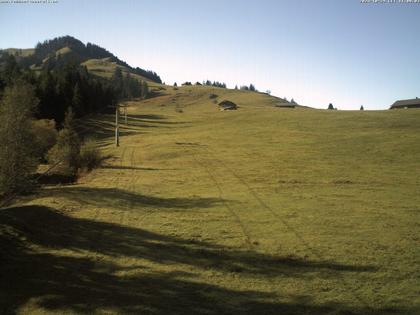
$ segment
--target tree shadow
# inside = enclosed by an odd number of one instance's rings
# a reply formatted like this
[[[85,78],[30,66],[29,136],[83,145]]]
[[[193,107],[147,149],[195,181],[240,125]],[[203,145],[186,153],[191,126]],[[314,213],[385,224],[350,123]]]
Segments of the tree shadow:
[[[154,121],[159,120],[163,120],[167,119],[166,117],[162,115],[152,114],[135,114],[137,115],[130,114],[129,116],[137,119],[144,120],[150,120]]]
[[[118,165],[102,165],[101,168],[109,169],[124,170],[130,170],[149,171],[173,171],[178,169],[165,169],[159,168],[141,167],[130,166]]]
[[[317,273],[325,277],[334,276],[333,272],[367,272],[377,270],[372,266],[350,265],[341,264],[329,261],[313,261],[296,257],[278,257],[252,251],[216,245],[208,242],[193,240],[186,240],[170,236],[155,233],[145,230],[115,224],[70,217],[47,207],[39,206],[26,206],[6,209],[2,211],[5,221],[16,231],[24,235],[31,243],[51,248],[68,248],[74,250],[91,250],[105,255],[138,257],[147,259],[156,263],[168,264],[179,263],[199,267],[204,269],[213,268],[230,272],[264,275],[268,276],[279,275],[287,277],[303,277],[307,273]],[[33,233],[26,233],[29,229]]]
[[[162,115],[144,114],[130,114],[128,117],[130,122],[129,125],[136,125],[136,123],[144,123],[166,125],[181,125],[189,123],[190,122],[178,121],[168,121],[166,117]]]
[[[115,116],[111,115],[107,115],[103,114],[100,119],[94,118],[87,118],[83,120],[83,122],[76,126],[76,130],[77,130],[81,138],[90,137],[92,136],[99,141],[106,140],[115,137]],[[134,127],[135,126],[127,127],[126,125],[122,125],[119,132],[121,137],[141,133],[141,129]]]
[[[290,257],[277,257],[248,250],[241,250],[200,241],[193,241],[114,224],[71,217],[48,207],[38,206],[25,206],[5,209],[0,212],[0,243],[1,255],[0,314],[14,314],[19,307],[34,298],[39,306],[57,312],[71,310],[80,313],[92,313],[100,309],[108,309],[120,314],[146,313],[155,314],[342,314],[385,314],[387,310],[371,310],[340,305],[313,305],[309,300],[296,296],[292,302],[272,302],[277,297],[273,294],[254,291],[237,291],[197,281],[193,273],[185,273],[182,266],[188,265],[205,270],[212,269],[232,274],[267,277],[334,277],[343,272],[368,272],[376,269],[371,266],[361,266],[345,265],[329,261],[314,261]],[[154,272],[141,265],[122,266],[108,261],[105,269],[85,251],[110,257],[134,257],[165,266],[179,264],[180,270],[168,272]],[[59,250],[64,249],[80,255],[56,254],[52,251],[35,251],[32,247]],[[407,315],[410,310],[403,310]]]
[[[66,187],[53,187],[41,192],[41,194],[54,194],[55,196],[64,197],[70,200],[76,201],[82,204],[89,204],[98,207],[107,207],[111,206],[115,208],[122,209],[135,208],[133,209],[142,209],[146,208],[175,209],[210,208],[219,204],[222,202],[219,198],[207,198],[193,197],[189,198],[179,197],[168,198],[153,196],[148,196],[133,192],[116,188],[100,188],[90,187],[68,186]]]
[[[353,272],[369,271],[375,269],[368,266],[349,266],[328,262],[315,262],[291,258],[274,257],[255,252],[223,247],[205,242],[191,241],[118,225],[70,217],[50,208],[39,206],[26,206],[4,209],[0,213],[0,245],[1,251],[0,314],[16,314],[19,307],[34,298],[37,305],[51,311],[58,312],[70,310],[79,313],[92,313],[99,310],[109,310],[119,314],[313,314],[381,314],[402,312],[407,315],[411,310],[373,310],[337,304],[325,305],[313,305],[308,298],[294,297],[292,302],[272,302],[277,298],[272,294],[250,290],[238,291],[196,281],[193,274],[178,270],[170,272],[153,272],[141,265],[125,267],[108,262],[107,268],[101,268],[88,256],[67,256],[32,250],[32,245],[56,249],[67,249],[77,252],[83,250],[113,256],[133,256],[163,264],[182,263],[204,269],[211,268],[228,272],[247,273],[266,276],[280,275],[295,277],[325,269],[333,273],[346,271]],[[125,276],[118,274],[129,271]]]
[[[50,185],[69,184],[74,183],[76,179],[76,175],[65,175],[50,173],[45,173],[47,174],[41,173],[37,173],[33,175],[34,179],[36,179],[38,185]]]

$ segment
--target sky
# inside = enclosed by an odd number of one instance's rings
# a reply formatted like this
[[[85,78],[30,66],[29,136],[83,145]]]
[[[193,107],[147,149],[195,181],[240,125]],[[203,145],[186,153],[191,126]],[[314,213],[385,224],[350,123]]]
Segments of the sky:
[[[83,41],[98,44],[133,66],[156,71],[167,84],[202,81],[207,79],[225,82],[230,87],[253,84],[261,91],[270,90],[273,95],[295,99],[299,104],[325,109],[330,102],[340,109],[359,109],[362,104],[365,109],[387,109],[397,99],[420,97],[420,1],[406,0],[374,0],[339,0],[213,0],[209,1],[199,0],[118,0],[87,1],[65,0],[50,1],[0,0],[0,48],[32,48],[39,42],[59,36],[70,35]]]

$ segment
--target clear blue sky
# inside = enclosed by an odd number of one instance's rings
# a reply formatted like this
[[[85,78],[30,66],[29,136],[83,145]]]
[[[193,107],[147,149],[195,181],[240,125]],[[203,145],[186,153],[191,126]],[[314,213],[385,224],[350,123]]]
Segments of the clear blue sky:
[[[358,109],[362,103],[368,109],[385,109],[397,99],[420,97],[420,4],[380,3],[363,4],[358,0],[260,0],[256,1],[236,0],[197,0],[81,1],[59,0],[56,4],[26,4],[0,3],[0,48],[17,47],[21,48],[32,47],[39,41],[63,35],[71,35],[85,42],[93,42],[109,50],[132,65],[156,71],[166,83],[202,80],[206,79],[224,81],[230,86],[253,83],[261,90],[271,90],[272,94],[282,97],[293,98],[302,104],[324,108],[331,102],[340,109]]]

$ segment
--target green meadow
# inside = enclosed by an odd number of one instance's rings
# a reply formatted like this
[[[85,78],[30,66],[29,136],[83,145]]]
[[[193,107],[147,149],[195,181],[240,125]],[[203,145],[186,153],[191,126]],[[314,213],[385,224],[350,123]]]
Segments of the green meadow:
[[[114,146],[114,116],[108,113],[84,119],[83,128],[96,137],[106,159],[100,168],[81,177],[76,184],[51,185],[48,181],[33,194],[24,196],[0,212],[1,231],[0,245],[6,255],[0,259],[0,314],[355,314],[420,314],[420,110],[354,111],[317,110],[303,107],[289,109],[275,107],[280,100],[261,93],[196,86],[175,88],[165,86],[153,98],[126,103],[128,114],[127,125],[122,116],[120,147]],[[219,102],[226,99],[234,102],[240,107],[235,111],[219,111],[215,99]],[[99,63],[89,65],[106,72]]]

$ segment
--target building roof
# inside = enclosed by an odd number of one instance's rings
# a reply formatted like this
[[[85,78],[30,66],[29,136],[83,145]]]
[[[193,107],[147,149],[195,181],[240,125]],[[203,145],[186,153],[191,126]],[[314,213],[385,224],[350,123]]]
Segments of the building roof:
[[[416,99],[399,100],[395,102],[391,106],[391,108],[406,107],[420,107],[420,99],[418,98],[414,98]]]

